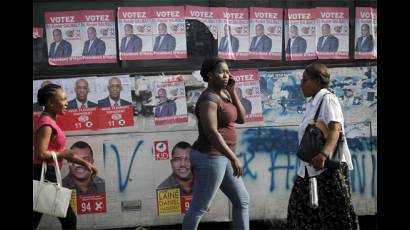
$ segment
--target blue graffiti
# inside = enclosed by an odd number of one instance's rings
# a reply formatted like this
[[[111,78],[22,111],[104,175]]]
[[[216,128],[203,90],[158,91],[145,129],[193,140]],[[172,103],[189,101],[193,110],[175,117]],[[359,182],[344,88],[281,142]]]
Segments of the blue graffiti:
[[[129,164],[127,174],[124,181],[122,179],[121,166],[121,162],[118,150],[116,145],[112,144],[108,146],[111,147],[116,157],[119,185],[119,191],[122,192],[126,189],[128,183],[131,170],[132,166],[133,166],[133,162],[138,151],[140,147],[143,143],[145,141],[141,140],[137,143],[137,144],[131,157],[131,160]],[[107,148],[108,148],[106,143],[103,144],[103,148],[104,168],[106,164]]]
[[[289,190],[293,184],[297,176],[297,171],[301,161],[296,157],[297,133],[295,130],[291,130],[278,128],[252,128],[244,131],[243,138],[241,142],[244,146],[246,151],[243,151],[237,156],[242,158],[244,163],[244,177],[254,180],[258,180],[257,173],[257,169],[251,170],[251,165],[257,154],[265,154],[269,155],[271,161],[268,170],[270,173],[270,182],[269,191],[272,192],[276,189],[277,181],[275,181],[275,175],[278,171],[285,170],[286,176],[283,181],[286,190]],[[362,194],[366,192],[366,159],[370,154],[371,162],[371,196],[375,196],[376,159],[376,157],[372,152],[374,148],[373,144],[376,142],[376,137],[356,137],[354,138],[346,138],[352,155],[352,161],[355,170],[350,174],[352,187],[352,192],[356,191],[356,184],[360,185],[358,191]],[[283,159],[284,156],[285,162],[279,165],[279,158]]]

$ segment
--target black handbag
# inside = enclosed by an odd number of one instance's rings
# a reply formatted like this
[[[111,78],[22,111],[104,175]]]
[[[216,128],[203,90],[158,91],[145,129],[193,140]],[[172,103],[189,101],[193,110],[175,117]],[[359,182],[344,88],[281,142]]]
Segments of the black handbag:
[[[324,145],[326,141],[323,131],[316,126],[318,115],[319,115],[324,96],[330,93],[328,93],[323,96],[321,101],[315,114],[313,121],[309,122],[306,128],[297,152],[297,156],[302,160],[306,162],[310,163],[313,158],[323,150]],[[343,132],[341,131],[339,135],[339,139],[336,147],[333,153],[326,159],[324,168],[336,168],[340,166],[341,155],[339,149],[339,143],[344,141]]]

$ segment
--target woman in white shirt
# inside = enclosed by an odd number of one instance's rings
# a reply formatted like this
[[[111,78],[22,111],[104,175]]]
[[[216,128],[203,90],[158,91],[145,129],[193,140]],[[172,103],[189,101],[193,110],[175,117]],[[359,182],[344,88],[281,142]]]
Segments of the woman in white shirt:
[[[350,152],[347,145],[346,138],[342,137],[343,142],[339,142],[339,152],[341,155],[341,164],[336,168],[325,168],[325,161],[335,149],[339,139],[340,131],[344,132],[344,120],[340,104],[336,96],[328,90],[330,78],[326,65],[318,63],[314,63],[306,66],[301,82],[301,86],[304,96],[309,98],[306,105],[306,110],[303,120],[298,129],[298,138],[300,143],[309,121],[313,119],[320,104],[323,99],[317,121],[322,121],[327,125],[329,132],[323,150],[314,157],[311,162],[305,162],[300,159],[300,165],[298,171],[298,176],[293,186],[289,200],[287,221],[288,229],[359,229],[358,220],[353,207],[351,199],[348,170],[353,170]],[[310,207],[309,188],[309,177],[316,177],[317,182],[318,200],[319,207],[315,208]]]

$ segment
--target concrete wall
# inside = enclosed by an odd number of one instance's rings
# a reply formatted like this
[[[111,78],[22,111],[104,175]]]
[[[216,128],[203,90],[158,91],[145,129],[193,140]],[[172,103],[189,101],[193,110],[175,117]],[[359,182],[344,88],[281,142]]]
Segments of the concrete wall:
[[[159,127],[149,125],[153,117],[135,116],[135,126],[130,128],[67,133],[69,137],[67,147],[79,140],[85,141],[92,146],[99,176],[105,179],[107,213],[78,215],[78,227],[82,229],[95,229],[121,227],[175,224],[181,222],[183,215],[165,216],[157,216],[156,197],[156,188],[171,172],[169,160],[154,160],[153,141],[167,140],[170,147],[182,140],[193,143],[197,137],[196,120],[191,113],[187,124]],[[250,195],[250,219],[286,218],[288,200],[299,162],[295,152],[297,145],[297,127],[303,116],[298,109],[298,105],[303,105],[304,100],[297,92],[302,70],[290,71],[260,72],[264,122],[251,123],[238,126],[238,137],[237,154],[244,164],[244,180]],[[330,68],[333,80],[332,87],[340,98],[345,118],[345,130],[353,161],[354,169],[350,174],[354,206],[358,215],[372,215],[376,213],[377,187],[377,119],[376,115],[377,105],[377,67]],[[231,221],[231,207],[227,198],[219,191],[208,213],[204,216],[203,221]],[[38,229],[59,229],[60,225],[56,218],[44,216]],[[121,201],[134,201],[141,202],[140,210],[122,210]],[[67,166],[63,167],[63,175],[67,174]],[[190,84],[186,76],[186,87]]]

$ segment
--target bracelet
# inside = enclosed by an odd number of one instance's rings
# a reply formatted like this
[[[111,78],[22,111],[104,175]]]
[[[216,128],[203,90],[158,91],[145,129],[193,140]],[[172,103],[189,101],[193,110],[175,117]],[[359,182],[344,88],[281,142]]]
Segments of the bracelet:
[[[323,155],[327,158],[329,158],[329,156],[323,152],[318,153]]]

